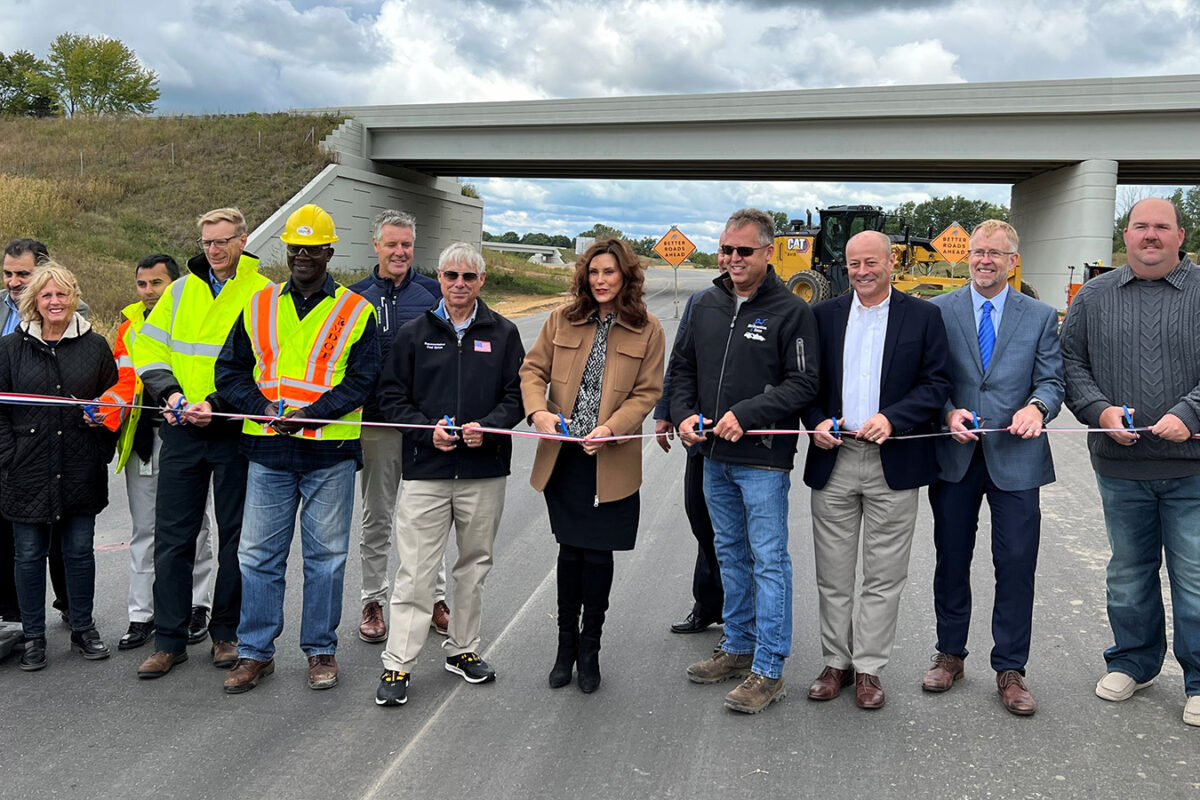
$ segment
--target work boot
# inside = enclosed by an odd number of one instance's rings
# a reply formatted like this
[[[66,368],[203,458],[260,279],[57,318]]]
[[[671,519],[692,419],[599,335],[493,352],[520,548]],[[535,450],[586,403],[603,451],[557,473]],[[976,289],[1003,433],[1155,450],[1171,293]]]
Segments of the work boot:
[[[750,673],[754,654],[741,654],[737,655],[721,651],[714,654],[711,658],[694,663],[687,668],[687,675],[690,681],[701,684],[710,684],[722,682],[734,678],[746,678]]]
[[[753,714],[761,712],[770,704],[786,697],[786,691],[782,677],[775,679],[768,678],[752,671],[749,676],[737,687],[725,696],[725,708],[742,713]]]

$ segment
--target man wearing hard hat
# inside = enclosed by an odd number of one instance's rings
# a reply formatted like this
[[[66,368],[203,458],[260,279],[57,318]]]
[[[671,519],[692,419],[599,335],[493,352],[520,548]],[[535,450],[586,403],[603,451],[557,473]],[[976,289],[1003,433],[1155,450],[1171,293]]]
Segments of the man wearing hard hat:
[[[212,210],[197,219],[203,253],[187,261],[188,274],[172,283],[146,319],[132,347],[133,363],[147,393],[163,405],[158,491],[155,513],[155,578],[153,596],[155,619],[155,652],[138,667],[139,678],[158,679],[187,658],[188,630],[192,607],[191,586],[197,539],[205,513],[211,480],[217,531],[217,569],[210,626],[212,664],[223,669],[232,666],[237,657],[236,639],[241,601],[241,581],[237,558],[246,488],[247,460],[239,451],[241,422],[213,415],[231,410],[215,389],[214,369],[217,356],[233,324],[253,293],[271,284],[258,270],[259,258],[243,251],[247,240],[245,217],[235,207]]]
[[[374,308],[365,298],[337,284],[326,270],[337,238],[333,219],[321,208],[309,203],[289,216],[282,235],[291,278],[253,294],[218,357],[215,378],[219,393],[240,413],[257,416],[242,422],[242,450],[249,460],[244,521],[239,556],[243,587],[238,659],[223,683],[226,693],[245,693],[274,670],[275,640],[283,630],[284,578],[299,506],[304,575],[300,646],[308,661],[307,683],[310,689],[329,689],[338,683],[336,652],[357,469],[361,468],[360,427],[363,403],[374,386],[380,359]]]

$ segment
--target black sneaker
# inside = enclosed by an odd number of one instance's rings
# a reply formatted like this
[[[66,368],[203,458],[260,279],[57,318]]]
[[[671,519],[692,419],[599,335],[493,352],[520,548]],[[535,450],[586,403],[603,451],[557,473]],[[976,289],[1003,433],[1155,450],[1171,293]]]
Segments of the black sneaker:
[[[70,639],[72,651],[81,653],[85,659],[92,660],[107,659],[110,655],[110,651],[102,641],[96,629],[94,628],[81,632],[72,632]]]
[[[20,663],[20,668],[24,671],[35,671],[43,669],[47,665],[46,650],[46,638],[35,638],[26,640],[24,651]]]
[[[145,622],[130,622],[128,630],[119,641],[118,646],[119,650],[124,651],[137,648],[145,644],[154,632],[154,625],[153,620]]]
[[[196,644],[202,642],[208,635],[208,616],[209,612],[207,608],[200,606],[192,606],[191,615],[188,628],[188,644]]]
[[[465,653],[447,658],[445,669],[464,678],[468,683],[477,684],[495,680],[496,674],[494,670],[475,653]]]
[[[385,670],[382,674],[375,701],[378,706],[396,706],[405,704],[407,700],[407,690],[410,678],[408,673],[392,670]]]

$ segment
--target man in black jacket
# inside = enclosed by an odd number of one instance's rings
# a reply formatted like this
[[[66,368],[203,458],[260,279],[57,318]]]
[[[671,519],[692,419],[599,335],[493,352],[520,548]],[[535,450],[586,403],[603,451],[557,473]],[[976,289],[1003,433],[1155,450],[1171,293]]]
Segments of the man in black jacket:
[[[824,669],[809,689],[810,700],[830,700],[855,680],[857,706],[868,709],[881,709],[886,699],[878,675],[888,661],[894,639],[900,597],[905,583],[918,502],[918,487],[932,483],[939,475],[932,438],[891,440],[895,436],[933,433],[950,390],[947,338],[940,311],[932,304],[893,290],[890,283],[894,260],[889,237],[869,230],[851,238],[845,250],[852,293],[818,304],[814,309],[820,334],[821,382],[818,397],[804,411],[805,426],[812,430],[803,481],[812,489],[812,518]],[[856,615],[852,612],[861,526],[862,586]],[[855,431],[855,435],[840,435],[839,430]]]
[[[781,674],[791,646],[792,567],[788,549],[788,493],[797,440],[797,434],[747,435],[745,431],[798,429],[800,409],[814,397],[818,385],[817,332],[811,309],[798,297],[789,292],[768,263],[773,254],[774,222],[760,210],[748,209],[736,212],[726,223],[722,252],[729,256],[729,271],[693,301],[691,321],[671,356],[671,418],[680,420],[679,431],[684,444],[700,443],[704,459],[704,490],[715,534],[716,551],[725,592],[723,613],[726,639],[720,652],[687,668],[690,681],[714,684],[737,676],[746,680],[725,697],[726,708],[753,714],[786,695]]]
[[[361,598],[362,608],[359,636],[363,641],[377,643],[386,641],[387,633],[383,608],[387,601],[388,555],[391,545],[397,496],[401,482],[402,432],[398,429],[364,425],[361,436],[363,467],[360,485],[362,498],[362,521],[360,543],[362,582]],[[391,346],[399,327],[437,305],[442,296],[438,282],[418,272],[413,263],[417,220],[410,214],[386,208],[372,220],[372,245],[378,258],[372,274],[347,288],[368,300],[376,309],[382,365],[387,363]],[[445,633],[449,610],[445,603],[445,569],[442,565],[437,574],[434,623],[440,633]],[[378,404],[378,381],[364,408],[364,420],[370,422],[383,421]]]
[[[493,544],[502,514],[512,446],[509,435],[481,432],[480,428],[510,428],[524,418],[518,372],[525,353],[516,326],[477,299],[485,278],[485,262],[471,245],[454,243],[441,253],[438,271],[443,301],[399,329],[380,380],[380,407],[387,422],[431,427],[406,430],[403,458],[403,489],[396,516],[400,564],[391,596],[387,644],[382,657],[384,669],[376,696],[377,705],[392,706],[406,703],[409,676],[427,637],[434,608],[435,574],[442,561],[451,524],[455,527],[459,557],[454,567],[454,609],[445,643],[446,670],[476,684],[494,680],[495,672],[479,656],[482,587],[492,564]]]

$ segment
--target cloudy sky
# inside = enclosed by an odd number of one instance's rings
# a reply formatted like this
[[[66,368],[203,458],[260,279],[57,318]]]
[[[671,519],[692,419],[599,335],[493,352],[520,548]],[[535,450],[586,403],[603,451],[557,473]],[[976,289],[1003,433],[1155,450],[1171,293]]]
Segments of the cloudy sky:
[[[562,0],[427,0],[174,0],[170,2],[130,0],[0,0],[0,53],[24,48],[44,57],[51,39],[65,31],[119,38],[160,76],[161,113],[228,113],[322,106],[504,100],[1179,74],[1200,72],[1200,13],[1194,0],[853,0],[664,0],[657,2]],[[744,183],[474,180],[486,202],[485,228],[494,232],[535,230],[573,235],[601,221],[634,236],[658,235],[676,223],[704,249],[711,250],[718,225],[733,207],[754,205],[792,212],[839,203],[873,203],[885,206],[954,193],[1008,203],[1008,187],[925,184]]]

